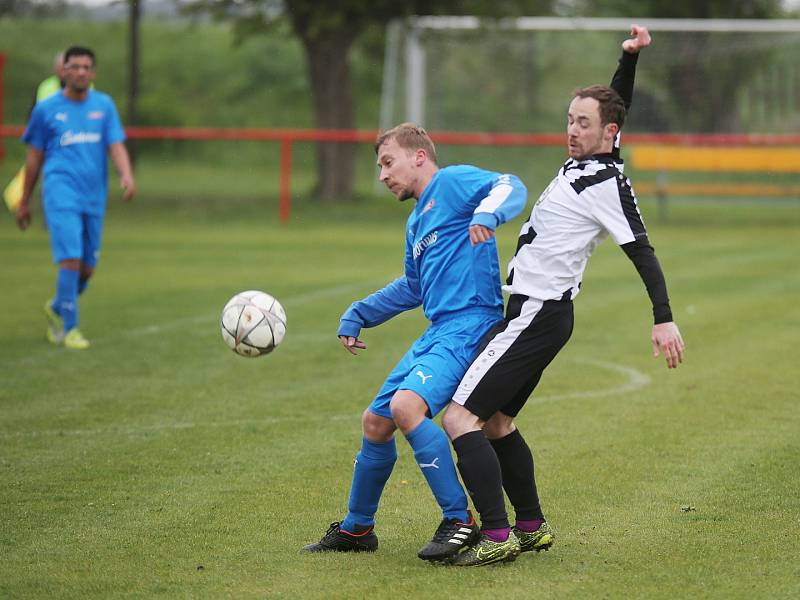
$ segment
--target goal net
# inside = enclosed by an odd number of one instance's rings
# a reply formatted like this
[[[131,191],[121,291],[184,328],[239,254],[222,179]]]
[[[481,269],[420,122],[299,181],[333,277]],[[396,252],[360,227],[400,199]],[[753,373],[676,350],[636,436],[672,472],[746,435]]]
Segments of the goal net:
[[[384,128],[403,120],[418,121],[432,131],[554,132],[563,130],[566,108],[573,88],[610,81],[631,21],[616,19],[582,19],[526,18],[494,22],[471,17],[423,17],[391,24],[388,33],[380,127]],[[732,133],[776,134],[800,131],[800,22],[785,20],[700,20],[642,19],[653,35],[653,44],[643,52],[638,66],[635,94],[627,132]]]
[[[638,64],[633,104],[623,132],[624,155],[642,193],[666,197],[668,181],[675,193],[692,196],[776,196],[800,198],[800,60],[800,22],[788,20],[689,20],[645,19],[638,22],[649,27],[654,43],[643,51]],[[404,120],[417,122],[434,132],[498,132],[522,134],[548,134],[566,132],[566,110],[574,88],[610,82],[632,21],[616,19],[526,18],[491,22],[471,17],[425,17],[392,23],[388,28],[380,125],[382,130]],[[445,148],[444,162],[477,162],[490,168],[517,169],[538,184],[550,175],[555,155],[564,158],[563,138],[548,137],[561,147],[508,146]],[[640,143],[646,133],[650,146]]]

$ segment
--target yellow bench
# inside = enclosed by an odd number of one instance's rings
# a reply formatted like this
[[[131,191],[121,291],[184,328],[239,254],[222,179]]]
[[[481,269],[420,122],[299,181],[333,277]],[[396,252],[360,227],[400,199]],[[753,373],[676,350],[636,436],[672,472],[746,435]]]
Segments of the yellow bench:
[[[642,144],[630,146],[631,165],[639,171],[655,171],[658,175],[655,182],[633,182],[638,194],[654,194],[661,199],[666,199],[668,194],[729,196],[787,196],[800,197],[800,184],[788,185],[773,183],[724,182],[720,183],[669,183],[666,176],[668,172],[743,173],[778,173],[783,174],[800,173],[800,146],[771,146],[749,147],[656,145]]]

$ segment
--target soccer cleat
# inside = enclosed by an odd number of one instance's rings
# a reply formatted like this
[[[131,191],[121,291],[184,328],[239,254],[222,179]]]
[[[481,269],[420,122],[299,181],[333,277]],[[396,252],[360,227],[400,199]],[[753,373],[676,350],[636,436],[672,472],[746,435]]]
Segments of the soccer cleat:
[[[477,542],[480,537],[480,531],[470,511],[467,510],[468,522],[461,522],[456,519],[443,519],[436,531],[431,541],[418,552],[418,557],[423,560],[440,561],[450,558],[466,547]]]
[[[521,547],[521,552],[548,550],[553,545],[555,537],[555,532],[545,520],[536,531],[530,532],[525,532],[515,526],[512,530],[518,539]]]
[[[63,344],[65,348],[79,350],[85,349],[89,347],[90,343],[77,328],[73,328],[63,336]]]
[[[48,325],[46,334],[48,341],[54,344],[59,344],[63,341],[64,333],[63,320],[61,316],[56,313],[52,307],[52,303],[49,299],[44,306],[44,310]]]
[[[451,563],[456,566],[481,566],[501,562],[510,562],[514,561],[521,551],[520,543],[513,532],[510,532],[506,541],[500,542],[496,542],[482,534],[478,543],[452,558]]]
[[[302,550],[306,552],[373,552],[377,550],[378,544],[377,536],[375,535],[373,527],[366,528],[363,532],[353,533],[341,529],[341,522],[332,522],[326,533],[319,542],[307,545]]]

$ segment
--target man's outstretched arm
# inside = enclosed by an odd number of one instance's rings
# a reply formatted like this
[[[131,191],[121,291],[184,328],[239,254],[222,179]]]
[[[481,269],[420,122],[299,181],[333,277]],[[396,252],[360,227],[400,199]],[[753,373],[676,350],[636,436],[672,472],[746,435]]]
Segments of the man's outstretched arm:
[[[626,109],[630,108],[632,100],[636,68],[639,52],[651,44],[651,37],[646,27],[633,24],[631,28],[631,38],[625,40],[622,44],[623,53],[619,60],[617,69],[612,78],[610,87],[619,93],[625,103]]]
[[[407,310],[418,307],[421,303],[421,299],[409,284],[408,279],[404,276],[395,280],[380,290],[365,298],[350,305],[341,318],[337,335],[346,349],[354,355],[357,349],[364,349],[367,347],[358,337],[362,328],[376,326]]]
[[[668,368],[675,368],[682,362],[685,346],[679,330],[673,319],[668,297],[665,278],[653,248],[645,235],[635,241],[620,246],[636,268],[646,288],[653,307],[654,324],[651,335],[654,357],[664,354]]]

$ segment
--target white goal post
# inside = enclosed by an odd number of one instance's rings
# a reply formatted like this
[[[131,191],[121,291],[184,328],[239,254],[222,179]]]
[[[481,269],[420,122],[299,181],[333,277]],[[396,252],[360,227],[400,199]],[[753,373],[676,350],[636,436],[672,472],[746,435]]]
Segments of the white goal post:
[[[715,19],[593,18],[527,17],[491,20],[470,16],[427,16],[393,20],[387,27],[385,61],[379,127],[385,129],[392,126],[399,112],[395,102],[401,94],[405,99],[403,119],[429,126],[426,102],[428,82],[428,56],[421,38],[425,32],[447,32],[477,30],[508,32],[560,31],[619,32],[622,36],[632,22],[645,25],[653,32],[680,32],[791,34],[800,34],[800,19]],[[402,59],[404,67],[401,72],[399,66]],[[789,102],[797,101],[793,97]]]

